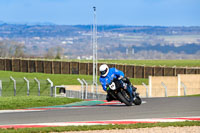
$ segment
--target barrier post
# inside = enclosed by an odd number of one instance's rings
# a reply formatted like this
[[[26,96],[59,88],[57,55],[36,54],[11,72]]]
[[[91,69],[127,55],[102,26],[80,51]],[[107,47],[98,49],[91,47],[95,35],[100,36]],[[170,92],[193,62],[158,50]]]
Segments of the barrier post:
[[[181,94],[180,89],[181,91],[181,79],[179,74],[178,76],[178,96],[182,95]]]
[[[149,97],[152,97],[152,76],[149,76]]]
[[[88,88],[88,84],[83,78],[82,80],[85,85],[86,85],[85,88],[85,99],[87,99],[87,94],[88,90],[87,92]]]
[[[48,78],[47,77],[47,82],[50,83],[51,87],[50,88],[50,96],[53,97],[53,82]]]
[[[29,80],[28,79],[24,77],[24,79],[27,84],[27,96],[29,96],[30,91]]]
[[[96,99],[98,99],[98,83],[94,83],[96,84]],[[93,99],[94,97],[94,91],[93,93]]]
[[[77,79],[81,85],[81,99],[84,99],[84,95],[83,88],[84,90],[84,85],[83,81],[78,78]]]
[[[16,95],[16,81],[11,75],[10,78],[13,82],[14,94],[15,97]]]
[[[161,83],[162,85],[165,89],[165,97],[167,97],[167,87],[162,81]]]
[[[146,97],[148,97],[148,86],[144,83],[142,83],[143,85],[146,89]]]
[[[181,82],[182,87],[183,85],[184,91],[184,96],[186,96],[186,92],[187,88],[183,82]]]
[[[38,86],[38,96],[40,96],[40,81],[35,77],[34,79]]]

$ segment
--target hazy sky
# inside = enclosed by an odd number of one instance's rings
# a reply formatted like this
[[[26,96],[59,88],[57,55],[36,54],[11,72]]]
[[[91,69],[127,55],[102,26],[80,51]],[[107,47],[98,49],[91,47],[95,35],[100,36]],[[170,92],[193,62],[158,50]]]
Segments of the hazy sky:
[[[200,26],[200,0],[0,0],[0,21],[12,23],[28,23],[45,22],[49,22],[57,24],[75,25],[76,24],[91,24],[93,17],[93,6],[97,6],[97,24],[113,24],[134,25],[169,26]]]

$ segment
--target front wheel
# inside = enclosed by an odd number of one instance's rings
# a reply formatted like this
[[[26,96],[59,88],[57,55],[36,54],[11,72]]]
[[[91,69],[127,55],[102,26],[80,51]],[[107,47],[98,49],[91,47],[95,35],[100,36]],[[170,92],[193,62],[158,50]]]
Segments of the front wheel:
[[[126,96],[123,96],[121,92],[118,92],[117,94],[119,101],[123,102],[124,103],[128,106],[132,106],[132,102],[130,102],[124,97]]]
[[[140,105],[142,102],[141,98],[138,96],[136,96],[135,100],[132,102],[136,105]]]

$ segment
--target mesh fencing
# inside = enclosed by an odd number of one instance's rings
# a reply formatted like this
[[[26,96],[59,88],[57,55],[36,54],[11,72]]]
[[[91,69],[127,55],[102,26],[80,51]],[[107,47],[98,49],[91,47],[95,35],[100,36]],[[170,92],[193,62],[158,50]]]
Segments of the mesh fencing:
[[[12,96],[28,96],[26,95],[35,96],[50,96],[50,88],[51,88],[50,84],[48,84],[46,80],[43,80],[39,79],[40,85],[38,88],[38,83],[33,79],[28,79],[29,83],[29,88],[28,90],[27,83],[23,78],[14,78],[16,81],[16,89],[15,91],[14,82],[9,78],[0,78],[1,82],[2,80],[2,85],[1,96],[5,97]]]

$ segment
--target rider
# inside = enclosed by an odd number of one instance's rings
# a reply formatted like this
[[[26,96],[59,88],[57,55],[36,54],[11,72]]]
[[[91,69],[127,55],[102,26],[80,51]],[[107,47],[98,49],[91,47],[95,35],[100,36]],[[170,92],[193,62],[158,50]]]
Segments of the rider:
[[[130,91],[130,93],[132,93],[132,89],[134,89],[135,91],[136,88],[132,86],[132,85],[129,79],[125,77],[124,78],[124,73],[121,71],[115,68],[110,68],[105,64],[104,64],[100,66],[99,70],[101,75],[99,81],[100,79],[101,85],[102,83],[103,90],[108,92],[106,98],[107,101],[111,101],[115,99],[109,94],[109,90],[108,86],[114,78],[115,79],[123,79],[121,80],[128,84],[128,87],[131,88]]]

